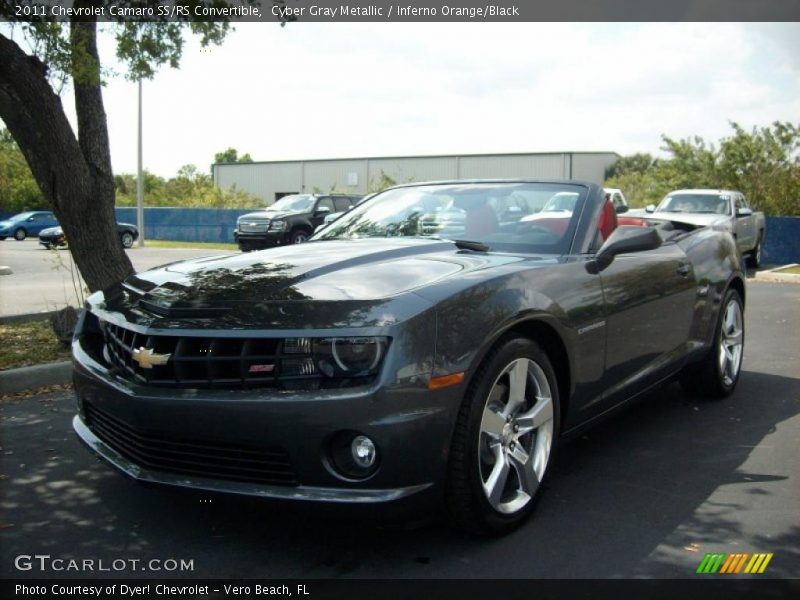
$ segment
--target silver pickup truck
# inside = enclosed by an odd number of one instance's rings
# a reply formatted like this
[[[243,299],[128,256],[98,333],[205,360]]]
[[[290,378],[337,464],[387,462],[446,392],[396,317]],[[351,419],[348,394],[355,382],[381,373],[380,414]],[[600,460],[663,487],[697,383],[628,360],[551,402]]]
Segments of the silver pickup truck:
[[[764,213],[751,210],[742,192],[730,190],[689,189],[672,191],[656,206],[652,204],[646,207],[645,212],[654,214],[673,213],[689,213],[681,215],[681,220],[698,225],[705,225],[729,231],[733,234],[742,255],[747,255],[748,266],[756,267],[760,264],[763,241],[765,237],[766,229]]]

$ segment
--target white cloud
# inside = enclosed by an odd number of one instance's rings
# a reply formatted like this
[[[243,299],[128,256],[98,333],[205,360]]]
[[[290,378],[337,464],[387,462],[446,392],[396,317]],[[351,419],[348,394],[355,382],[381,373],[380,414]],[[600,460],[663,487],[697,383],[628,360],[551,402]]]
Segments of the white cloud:
[[[291,24],[283,29],[274,24],[239,25],[223,46],[202,52],[194,41],[187,44],[181,70],[162,70],[152,82],[145,82],[145,166],[166,177],[188,162],[206,169],[216,151],[232,146],[261,160],[379,155],[571,150],[658,151],[661,133],[676,137],[699,135],[714,141],[730,132],[728,120],[738,120],[743,126],[766,125],[775,120],[796,120],[800,112],[800,65],[794,52],[800,26],[704,23],[602,24]],[[134,171],[136,164],[136,85],[114,79],[105,92],[115,170]],[[106,56],[113,53],[113,44],[106,39],[102,47]]]

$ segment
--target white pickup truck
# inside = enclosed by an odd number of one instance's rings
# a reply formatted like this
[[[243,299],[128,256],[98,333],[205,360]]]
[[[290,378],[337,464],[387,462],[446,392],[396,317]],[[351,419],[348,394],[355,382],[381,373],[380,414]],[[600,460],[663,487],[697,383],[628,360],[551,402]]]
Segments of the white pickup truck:
[[[725,229],[732,233],[742,254],[748,256],[748,266],[756,267],[760,264],[763,241],[765,237],[765,219],[763,213],[751,210],[742,192],[728,190],[688,189],[672,191],[656,206],[651,204],[645,208],[646,212],[658,215],[665,213],[683,213],[679,219],[693,224],[712,226]]]

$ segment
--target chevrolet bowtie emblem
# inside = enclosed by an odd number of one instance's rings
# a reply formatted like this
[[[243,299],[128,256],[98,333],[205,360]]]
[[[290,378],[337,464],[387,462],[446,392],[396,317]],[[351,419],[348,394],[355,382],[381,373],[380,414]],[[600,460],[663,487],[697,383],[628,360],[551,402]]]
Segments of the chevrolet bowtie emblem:
[[[166,364],[171,356],[171,354],[155,354],[152,349],[141,347],[137,349],[134,349],[132,358],[144,369],[150,369],[154,366],[158,366]]]

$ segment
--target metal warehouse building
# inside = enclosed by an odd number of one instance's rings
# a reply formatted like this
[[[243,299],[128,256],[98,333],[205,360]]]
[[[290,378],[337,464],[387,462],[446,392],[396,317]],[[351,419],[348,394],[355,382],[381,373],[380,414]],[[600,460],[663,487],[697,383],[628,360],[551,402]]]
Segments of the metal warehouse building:
[[[557,153],[534,153],[467,155],[388,157],[257,162],[213,165],[214,182],[225,190],[232,186],[262,198],[268,205],[286,194],[336,191],[363,194],[374,188],[384,175],[399,183],[459,179],[517,178],[546,179],[579,179],[602,183],[606,169],[621,157],[615,152],[561,152]]]

